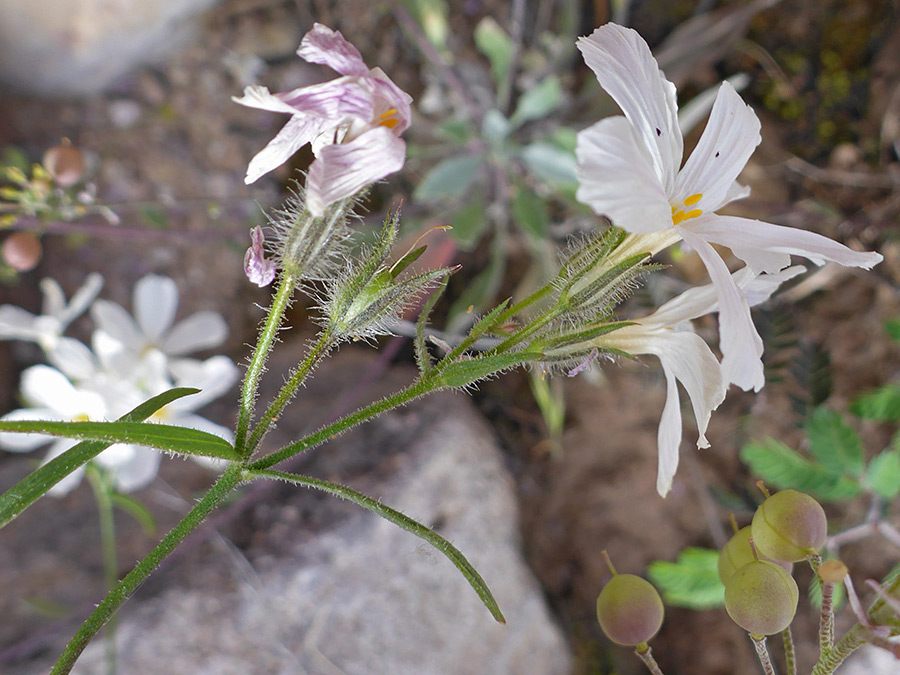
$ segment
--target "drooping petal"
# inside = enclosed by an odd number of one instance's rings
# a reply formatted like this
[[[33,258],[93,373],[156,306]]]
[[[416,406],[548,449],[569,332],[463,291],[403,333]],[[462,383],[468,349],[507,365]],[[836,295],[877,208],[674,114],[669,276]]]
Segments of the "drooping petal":
[[[682,438],[682,423],[679,396],[676,379],[670,368],[663,362],[663,368],[666,380],[666,400],[660,420],[657,439],[658,449],[658,462],[657,491],[664,498],[670,490],[679,462],[679,450]]]
[[[764,386],[764,376],[761,358],[763,350],[763,345],[752,321],[747,301],[736,285],[723,260],[707,241],[685,228],[677,228],[687,244],[697,252],[705,266],[717,291],[719,312],[720,349],[723,355],[722,368],[726,381],[737,385],[745,390],[753,389],[757,391]]]
[[[346,117],[354,117],[369,123],[373,116],[374,106],[373,87],[369,77],[340,77],[327,82],[298,88],[289,92],[279,93],[274,95],[293,108],[296,114],[321,118],[325,128],[337,127]]]
[[[60,285],[55,279],[49,278],[41,279],[40,286],[43,297],[42,308],[42,314],[46,316],[61,316],[65,309],[65,295]]]
[[[267,87],[259,85],[250,85],[245,88],[243,97],[232,97],[233,101],[243,106],[275,112],[281,112],[293,115],[299,111],[287,103],[280,97],[270,93]]]
[[[249,164],[244,180],[245,184],[251,184],[267,173],[287,162],[295,152],[307,143],[312,141],[322,129],[323,121],[319,119],[300,115],[294,115],[271,141],[258,153],[254,156]]]
[[[156,275],[146,275],[136,283],[133,293],[133,308],[137,322],[145,337],[155,344],[159,343],[160,339],[172,325],[177,308],[179,295],[177,286],[174,280],[168,277]]]
[[[307,207],[313,215],[321,215],[329,204],[350,197],[363,188],[401,169],[405,160],[405,142],[396,136],[387,127],[376,127],[364,133],[351,142],[324,147],[310,167],[307,178]]]
[[[110,338],[129,350],[139,351],[144,345],[144,339],[138,326],[132,317],[126,310],[116,303],[98,298],[91,307],[90,313],[96,327]]]
[[[590,206],[599,214],[608,216],[615,225],[633,233],[648,233],[670,228],[672,221],[672,212],[664,187],[654,171],[651,156],[630,122],[623,117],[617,116],[602,120],[578,134],[576,149],[577,174],[579,185],[576,196],[579,201]]]
[[[202,311],[191,315],[174,326],[161,345],[162,350],[169,355],[178,356],[216,347],[224,342],[228,334],[228,328],[224,319],[219,313],[211,311]]]
[[[600,84],[615,101],[629,120],[634,124],[640,137],[654,159],[652,163],[667,195],[671,192],[683,156],[683,141],[677,118],[676,91],[674,85],[664,77],[643,38],[634,30],[613,24],[607,24],[598,28],[588,37],[580,38],[576,43],[587,65],[594,71]]]
[[[724,204],[731,193],[735,181],[761,140],[760,123],[754,111],[746,105],[730,83],[722,82],[708,122],[695,149],[677,176],[672,201],[677,203],[694,194],[703,194],[702,199],[692,207],[708,212],[714,211]]]
[[[829,262],[868,269],[882,261],[881,253],[856,251],[819,234],[795,228],[734,216],[717,216],[709,219],[698,219],[697,224],[691,223],[691,229],[706,240],[729,247],[735,254],[759,271],[774,271],[770,268],[779,261],[789,264],[789,255],[800,255],[819,265]],[[763,263],[773,261],[764,268]]]
[[[296,54],[308,62],[326,65],[342,75],[366,75],[368,70],[359,51],[338,32],[316,22],[312,29],[305,34]]]

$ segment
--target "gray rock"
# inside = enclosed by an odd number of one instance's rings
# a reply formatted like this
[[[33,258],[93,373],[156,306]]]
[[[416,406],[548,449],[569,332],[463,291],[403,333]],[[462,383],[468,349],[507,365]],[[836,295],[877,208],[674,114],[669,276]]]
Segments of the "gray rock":
[[[551,617],[538,584],[522,557],[514,486],[489,429],[463,395],[444,393],[425,399],[341,437],[340,443],[324,447],[303,471],[348,483],[434,528],[458,547],[484,576],[508,621],[498,625],[455,567],[425,542],[364,510],[307,490],[280,488],[253,515],[264,522],[245,558],[232,552],[194,565],[190,576],[149,599],[133,599],[122,611],[118,631],[120,672],[175,675],[340,673],[366,675],[470,675],[516,673],[563,674],[569,672],[571,659],[565,639]],[[104,645],[100,638],[88,647],[73,672],[91,675],[103,671]],[[223,582],[203,582],[204,564],[216,566],[231,558],[230,574],[209,573],[208,578],[225,577]]]
[[[4,0],[0,5],[0,80],[25,91],[52,96],[90,94],[104,89],[138,65],[158,60],[189,37],[194,26],[192,19],[217,0],[38,0]]]

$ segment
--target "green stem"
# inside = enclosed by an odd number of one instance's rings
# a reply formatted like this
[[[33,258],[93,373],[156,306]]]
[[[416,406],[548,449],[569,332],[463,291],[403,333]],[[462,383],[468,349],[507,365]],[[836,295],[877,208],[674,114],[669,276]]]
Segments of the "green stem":
[[[845,659],[854,651],[865,643],[865,628],[857,623],[835,644],[833,648],[824,653],[820,653],[819,658],[810,675],[832,675]]]
[[[91,463],[86,468],[86,473],[98,506],[102,553],[106,586],[106,593],[112,592],[118,582],[118,562],[117,558],[113,503],[111,498],[113,489],[107,477]],[[114,616],[109,620],[105,630],[105,653],[108,675],[115,675],[117,669],[116,620]]]
[[[296,281],[293,276],[282,276],[264,324],[242,385],[239,414],[235,434],[235,447],[240,457],[249,457],[246,441],[250,422],[257,394],[259,381],[279,328],[285,311],[289,303]]]
[[[797,675],[796,652],[791,630],[789,625],[782,633],[786,664],[786,668],[788,675]]]
[[[323,427],[305,437],[248,465],[247,469],[252,472],[259,472],[302,452],[316,446],[348,429],[396,407],[403,405],[416,398],[435,391],[442,386],[430,376],[436,371],[431,371],[428,376],[419,378],[406,388],[388,397],[375,402],[339,420]]]
[[[647,643],[641,643],[635,647],[635,653],[644,663],[652,675],[663,675],[663,673],[655,659],[652,655],[651,649]]]
[[[331,349],[335,344],[332,332],[326,328],[319,337],[316,343],[278,393],[274,400],[263,415],[246,444],[244,457],[252,456],[263,437],[275,421],[279,417],[309,374]]]
[[[553,308],[534,321],[511,335],[498,345],[487,352],[487,354],[498,354],[509,350],[516,345],[521,343],[525,339],[534,334],[540,329],[549,323],[557,314],[557,308]]]
[[[216,507],[241,481],[243,476],[242,468],[237,464],[231,464],[206,494],[151,552],[134,567],[106,596],[79,629],[68,644],[52,670],[51,675],[64,675],[70,672],[80,654],[95,635],[111,618],[116,611],[153,571]]]
[[[776,675],[774,667],[770,657],[765,636],[749,634],[753,643],[759,660],[765,675]]]

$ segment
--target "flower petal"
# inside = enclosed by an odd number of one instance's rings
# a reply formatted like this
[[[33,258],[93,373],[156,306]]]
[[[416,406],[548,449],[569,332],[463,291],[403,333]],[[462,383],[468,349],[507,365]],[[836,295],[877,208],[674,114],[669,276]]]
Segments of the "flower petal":
[[[98,273],[90,273],[84,283],[75,293],[72,297],[67,306],[57,317],[64,328],[87,309],[96,298],[103,286],[104,280],[102,276]]]
[[[658,428],[658,462],[657,491],[664,498],[670,490],[679,461],[679,449],[682,438],[682,423],[679,396],[676,379],[670,368],[663,361],[663,368],[666,379],[667,391],[666,400]]]
[[[59,317],[65,309],[65,295],[60,285],[55,279],[49,278],[41,279],[40,286],[43,297],[42,308],[42,314],[46,316],[52,316]]]
[[[172,325],[178,305],[179,294],[177,286],[174,280],[168,277],[156,275],[146,275],[136,283],[133,293],[133,308],[136,320],[148,342],[158,345],[162,337]]]
[[[753,389],[757,391],[763,387],[765,382],[761,358],[763,351],[763,345],[752,321],[748,304],[736,284],[723,260],[707,241],[686,228],[678,227],[679,231],[687,244],[697,252],[703,262],[718,293],[720,348],[723,355],[722,368],[726,381],[737,385],[745,390]]]
[[[54,436],[39,434],[8,432],[0,432],[0,447],[10,452],[29,452],[50,442],[56,440]],[[4,421],[59,421],[59,416],[57,412],[48,408],[22,408],[10,412],[0,418]]]
[[[307,178],[307,208],[315,215],[321,215],[329,204],[350,197],[363,188],[401,169],[405,160],[405,142],[396,136],[387,127],[375,127],[363,133],[353,141],[324,147],[310,167]]]
[[[882,261],[882,255],[877,253],[856,251],[819,234],[795,228],[734,216],[717,216],[709,219],[697,219],[696,226],[692,221],[690,229],[708,241],[730,247],[735,254],[759,271],[772,271],[773,263],[764,264],[769,261],[781,260],[787,267],[790,255],[800,255],[819,265],[829,262],[868,269]]]
[[[80,382],[89,379],[96,374],[98,367],[97,361],[92,351],[77,339],[62,337],[46,355],[51,365],[73,380]]]
[[[10,305],[1,305],[0,310],[0,339],[38,340],[42,334],[36,325],[36,316],[18,306]]]
[[[145,345],[145,341],[138,326],[130,314],[121,306],[110,301],[99,299],[93,303],[90,309],[91,316],[97,328],[110,338],[129,350],[140,351]]]
[[[150,483],[157,475],[162,456],[160,452],[149,448],[128,444],[113,444],[96,457],[96,461],[111,472],[117,489],[121,492],[128,493],[141,489]]]
[[[323,124],[322,120],[301,115],[294,115],[271,141],[258,153],[254,156],[249,164],[244,180],[245,184],[251,184],[267,173],[287,162],[296,151],[309,142],[321,131]]]
[[[91,420],[103,420],[107,411],[106,405],[101,396],[92,392],[76,389],[64,374],[58,370],[44,365],[36,365],[25,370],[22,375],[20,388],[24,399],[36,403],[57,413],[57,419],[66,420],[73,420],[84,417]]]
[[[228,334],[228,328],[224,319],[219,313],[211,311],[202,311],[191,315],[174,326],[161,345],[162,350],[169,355],[178,356],[219,346],[224,342]]]
[[[170,411],[193,411],[212,401],[228,391],[237,380],[239,375],[238,368],[231,359],[223,355],[219,355],[201,362],[194,359],[179,359],[170,362],[169,366],[175,379],[176,386],[193,387],[201,389],[199,393],[176,400],[164,408]]]
[[[622,116],[602,120],[578,134],[576,149],[577,174],[579,185],[576,195],[578,200],[592,207],[596,213],[608,216],[615,225],[633,233],[647,233],[662,230],[672,225],[672,212],[666,193],[653,168],[652,159],[631,123]]]
[[[730,83],[722,82],[708,122],[696,147],[677,176],[672,201],[677,203],[694,194],[701,193],[703,198],[692,207],[712,213],[734,195],[733,184],[761,140],[760,123],[754,111],[746,105]]]
[[[305,34],[296,54],[308,62],[326,65],[342,75],[368,75],[368,70],[359,51],[338,32],[316,22],[312,29]]]
[[[675,86],[665,78],[645,41],[635,30],[609,23],[598,28],[588,37],[580,38],[576,43],[587,65],[594,71],[600,84],[615,101],[633,125],[653,158],[652,164],[666,194],[671,192],[683,156],[683,140],[678,123]]]

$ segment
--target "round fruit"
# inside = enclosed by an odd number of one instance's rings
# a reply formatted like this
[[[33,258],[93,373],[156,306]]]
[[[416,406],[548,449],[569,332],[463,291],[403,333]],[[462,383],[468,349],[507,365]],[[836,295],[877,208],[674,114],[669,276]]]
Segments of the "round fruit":
[[[751,532],[751,526],[744,526],[724,545],[719,554],[717,569],[719,577],[723,584],[739,569],[745,565],[758,559],[765,559],[765,556],[755,554],[750,544]],[[793,566],[791,562],[783,562],[771,561],[781,566],[790,574]]]
[[[656,589],[647,581],[639,576],[628,574],[615,574],[602,590],[597,600],[597,616],[603,632],[614,642],[621,645],[632,646],[646,642],[658,632],[662,624],[664,613],[663,603]]]
[[[796,612],[799,596],[797,584],[783,568],[773,563],[765,561],[753,561],[735,572],[725,585],[725,608],[732,620],[750,633],[756,635],[770,635],[780,632],[789,626]]]
[[[827,519],[821,506],[810,496],[794,490],[783,490],[767,498],[755,513],[751,525],[754,542],[760,554],[777,561],[797,562],[804,559],[821,548],[825,543],[827,532]]]

